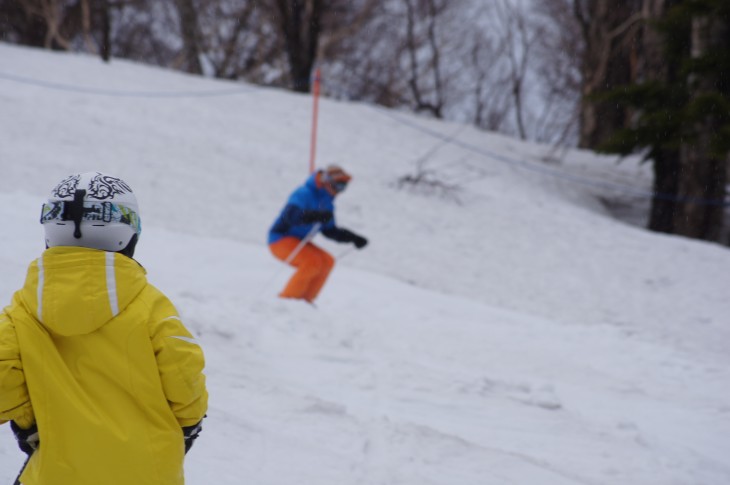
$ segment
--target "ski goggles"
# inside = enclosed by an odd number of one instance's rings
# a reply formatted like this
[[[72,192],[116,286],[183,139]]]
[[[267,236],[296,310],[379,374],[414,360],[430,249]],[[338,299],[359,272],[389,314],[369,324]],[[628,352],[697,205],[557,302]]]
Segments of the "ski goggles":
[[[338,181],[334,182],[330,182],[329,184],[336,193],[340,193],[340,192],[344,191],[347,186],[347,182],[343,181]]]
[[[141,221],[137,213],[131,209],[125,206],[108,202],[96,202],[84,201],[81,220],[92,222],[110,223],[114,222],[128,225],[134,230],[137,235],[141,234]],[[69,209],[74,202],[68,201],[60,201],[56,202],[49,202],[43,204],[39,223],[44,224],[51,221],[73,221]]]
[[[350,179],[350,177],[343,173],[329,174],[327,172],[323,172],[322,180],[324,184],[328,185],[334,192],[338,193],[344,191]]]

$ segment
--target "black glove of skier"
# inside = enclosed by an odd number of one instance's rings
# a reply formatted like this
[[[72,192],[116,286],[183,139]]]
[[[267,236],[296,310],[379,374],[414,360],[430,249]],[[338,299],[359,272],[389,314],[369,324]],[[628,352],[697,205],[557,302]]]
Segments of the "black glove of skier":
[[[302,216],[302,221],[307,224],[319,222],[320,223],[325,224],[331,220],[333,216],[332,212],[326,211],[303,211]]]
[[[202,430],[202,420],[194,425],[182,428],[184,437],[185,449],[185,455],[189,451],[192,446]]]
[[[35,423],[30,429],[22,429],[13,421],[11,421],[11,428],[14,434],[20,449],[29,456],[33,454],[35,450],[39,447],[39,435],[37,426]]]
[[[352,236],[352,241],[355,246],[357,249],[361,249],[364,247],[368,244],[368,240],[367,239],[363,237],[353,233]]]

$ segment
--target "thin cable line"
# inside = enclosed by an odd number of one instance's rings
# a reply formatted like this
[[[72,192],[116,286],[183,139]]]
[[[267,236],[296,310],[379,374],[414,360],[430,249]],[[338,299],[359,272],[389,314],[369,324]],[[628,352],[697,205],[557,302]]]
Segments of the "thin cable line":
[[[3,79],[19,83],[37,86],[55,90],[93,95],[118,97],[161,98],[207,97],[228,96],[242,94],[247,94],[256,91],[256,88],[250,87],[244,87],[218,90],[198,91],[144,91],[114,90],[89,87],[83,87],[66,84],[47,81],[0,72],[0,79]]]

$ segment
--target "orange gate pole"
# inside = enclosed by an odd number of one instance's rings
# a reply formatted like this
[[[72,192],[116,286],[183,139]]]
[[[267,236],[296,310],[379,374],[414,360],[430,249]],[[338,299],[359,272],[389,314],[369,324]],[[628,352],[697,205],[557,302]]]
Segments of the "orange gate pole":
[[[315,169],[316,148],[317,140],[318,110],[318,103],[320,92],[321,75],[319,67],[314,72],[313,89],[313,104],[312,125],[310,147],[310,151],[309,172],[313,173]]]

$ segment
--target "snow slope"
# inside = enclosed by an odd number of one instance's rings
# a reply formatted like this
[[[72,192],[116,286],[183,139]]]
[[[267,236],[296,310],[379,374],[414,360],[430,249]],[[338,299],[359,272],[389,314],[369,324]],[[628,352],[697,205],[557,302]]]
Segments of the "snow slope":
[[[57,181],[74,171],[101,170],[121,176],[136,190],[145,226],[137,256],[154,283],[169,295],[206,350],[211,406],[204,433],[186,461],[188,483],[329,484],[549,485],[553,484],[722,485],[730,482],[730,370],[727,283],[730,253],[720,246],[650,233],[611,218],[600,200],[618,192],[645,191],[650,182],[644,167],[574,150],[555,163],[550,149],[461,126],[357,104],[321,101],[318,161],[342,163],[356,178],[338,201],[338,223],[370,237],[371,245],[358,253],[320,239],[316,240],[341,258],[315,309],[274,297],[291,272],[271,257],[264,243],[268,227],[289,193],[307,174],[311,98],[286,92],[193,77],[121,61],[105,65],[93,57],[0,46],[0,214],[6,225],[0,236],[0,300],[7,302],[23,281],[26,265],[42,251],[42,230],[37,221],[40,203]],[[419,160],[443,182],[460,188],[444,193],[398,187],[398,178],[415,172]],[[0,481],[10,482],[23,461],[6,426],[0,433]]]

